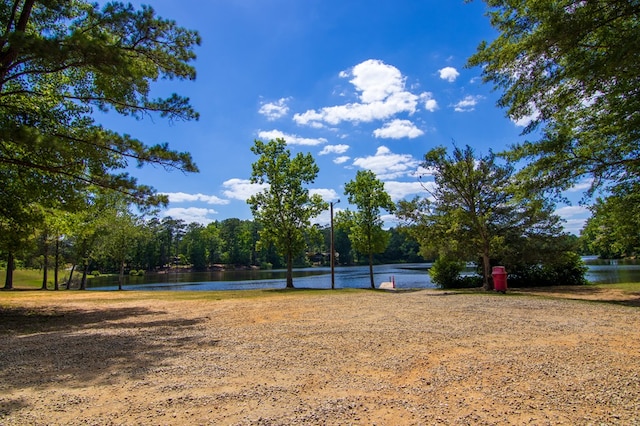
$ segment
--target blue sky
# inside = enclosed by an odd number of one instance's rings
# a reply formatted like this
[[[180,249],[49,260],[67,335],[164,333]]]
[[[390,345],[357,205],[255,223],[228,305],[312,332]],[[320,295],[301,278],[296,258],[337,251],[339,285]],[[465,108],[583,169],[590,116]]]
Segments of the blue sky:
[[[485,15],[485,4],[479,0],[467,4],[462,0],[199,0],[154,0],[151,5],[159,15],[200,33],[203,43],[196,49],[196,82],[159,81],[154,87],[154,95],[166,95],[175,92],[189,97],[201,116],[199,122],[168,122],[157,117],[137,121],[110,113],[101,118],[103,124],[149,143],[168,142],[173,150],[190,151],[201,172],[195,175],[149,167],[130,170],[141,181],[170,196],[170,206],[160,214],[202,224],[228,218],[252,219],[245,199],[259,189],[249,183],[251,164],[257,158],[250,150],[255,138],[265,141],[279,136],[287,140],[291,153],[311,152],[321,170],[310,190],[320,193],[327,202],[341,200],[338,208],[348,208],[343,185],[354,178],[358,170],[369,169],[374,171],[394,200],[426,195],[415,174],[425,153],[435,146],[471,145],[482,156],[492,148],[496,153],[525,138],[520,135],[524,123],[513,123],[495,103],[499,95],[480,80],[480,68],[465,69],[466,61],[482,40],[491,41],[496,35]],[[583,206],[558,206],[558,213],[567,220],[566,229],[577,234],[588,214]],[[328,211],[317,220],[328,224]],[[386,224],[394,227],[393,217],[386,217]]]

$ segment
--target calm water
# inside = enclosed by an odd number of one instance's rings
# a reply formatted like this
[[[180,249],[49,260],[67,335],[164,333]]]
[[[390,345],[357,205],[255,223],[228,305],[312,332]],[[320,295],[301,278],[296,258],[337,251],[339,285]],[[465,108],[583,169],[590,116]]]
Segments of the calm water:
[[[125,277],[124,289],[131,290],[229,290],[285,288],[286,270],[271,270],[269,271],[224,271],[197,273],[183,273],[149,274],[143,277]],[[636,260],[602,260],[592,257],[583,258],[589,268],[586,277],[592,283],[640,282],[640,263]],[[396,288],[434,288],[427,271],[431,263],[415,264],[381,265],[374,266],[374,281],[377,288],[384,281],[395,280]],[[370,288],[368,265],[355,267],[335,267],[335,288]],[[330,267],[315,267],[294,270],[294,285],[298,288],[331,288]],[[117,290],[117,277],[98,277],[90,281],[90,290]]]

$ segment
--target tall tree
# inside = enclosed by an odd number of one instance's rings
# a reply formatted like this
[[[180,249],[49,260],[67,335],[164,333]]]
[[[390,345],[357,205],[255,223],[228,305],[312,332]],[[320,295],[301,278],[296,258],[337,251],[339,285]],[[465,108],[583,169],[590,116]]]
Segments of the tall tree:
[[[595,204],[591,207],[592,215],[582,231],[582,238],[587,241],[588,246],[591,251],[605,258],[613,258],[636,255],[640,250],[640,188],[636,185],[629,187],[620,187],[609,197],[605,199],[597,199]]]
[[[640,61],[640,3],[635,0],[544,1],[532,0],[511,1],[505,0],[485,0],[488,6],[491,23],[500,34],[492,43],[483,42],[469,61],[470,66],[482,66],[484,79],[504,91],[498,103],[513,120],[528,122],[525,134],[541,128],[541,139],[516,145],[508,155],[511,160],[529,159],[521,174],[521,184],[560,192],[586,177],[593,178],[591,192],[603,184],[617,185],[637,181],[640,177],[640,69],[637,65]]]
[[[511,190],[513,166],[498,164],[495,154],[490,152],[487,156],[476,158],[473,149],[468,146],[464,149],[454,148],[452,156],[448,156],[444,147],[435,148],[426,154],[422,167],[433,172],[434,182],[425,183],[429,198],[400,202],[398,216],[415,227],[410,229],[423,247],[422,253],[426,258],[434,251],[445,257],[456,257],[461,260],[481,259],[484,289],[491,289],[491,259],[501,257],[507,240],[514,241],[523,238],[528,241],[535,239],[547,240],[561,234],[560,219],[553,214],[553,205],[530,193],[528,198],[517,198]]]
[[[174,94],[166,98],[153,99],[150,93],[151,83],[159,79],[195,79],[195,69],[189,64],[195,57],[193,48],[200,40],[197,33],[177,26],[175,22],[157,17],[152,8],[144,6],[139,10],[119,2],[110,2],[102,6],[82,0],[72,2],[52,0],[2,0],[0,4],[0,146],[0,176],[7,184],[0,193],[0,204],[7,206],[37,203],[48,207],[62,205],[68,208],[83,202],[84,194],[90,184],[124,193],[140,204],[167,202],[166,198],[122,171],[130,162],[138,165],[153,164],[166,168],[191,172],[198,171],[189,154],[170,150],[164,141],[150,146],[132,137],[103,128],[96,120],[96,111],[112,111],[137,118],[155,114],[171,120],[189,120],[199,118],[186,98]],[[0,214],[11,217],[13,211],[2,208]]]
[[[348,197],[349,202],[357,207],[357,211],[352,212],[347,209],[338,213],[337,218],[338,226],[349,229],[349,239],[356,250],[368,257],[370,280],[371,288],[375,288],[373,269],[373,254],[385,251],[390,235],[382,229],[383,223],[380,213],[382,209],[392,213],[395,209],[395,205],[384,188],[384,183],[376,178],[375,174],[371,170],[357,171],[356,178],[345,185],[345,193]]]
[[[318,194],[310,195],[304,184],[313,183],[318,174],[319,169],[310,153],[306,154],[299,153],[292,158],[284,139],[279,138],[265,143],[256,139],[251,151],[260,158],[252,165],[251,183],[267,186],[261,191],[249,198],[248,202],[256,219],[262,227],[259,233],[261,245],[273,243],[286,260],[287,267],[286,288],[293,288],[293,258],[305,250],[305,230],[311,226],[310,219],[316,216],[328,206]]]

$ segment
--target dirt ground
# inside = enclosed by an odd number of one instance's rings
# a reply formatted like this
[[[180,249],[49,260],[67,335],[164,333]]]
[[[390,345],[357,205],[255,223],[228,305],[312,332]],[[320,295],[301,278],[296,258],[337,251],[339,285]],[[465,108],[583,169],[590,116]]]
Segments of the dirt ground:
[[[352,291],[269,292],[257,297],[222,298],[160,293],[116,292],[0,292],[0,425],[272,425],[311,424],[334,425],[492,425],[496,424],[535,425],[577,424],[640,425],[640,295],[613,290],[555,288],[551,290],[528,289],[500,294],[458,294],[425,290],[412,292]]]

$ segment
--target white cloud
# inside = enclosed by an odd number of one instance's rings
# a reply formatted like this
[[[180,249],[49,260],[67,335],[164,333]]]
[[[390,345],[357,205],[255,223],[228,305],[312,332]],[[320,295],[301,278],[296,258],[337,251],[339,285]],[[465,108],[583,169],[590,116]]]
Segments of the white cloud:
[[[262,139],[269,140],[274,140],[278,138],[282,138],[286,141],[288,145],[295,145],[314,146],[323,144],[327,142],[327,139],[323,138],[305,138],[295,135],[290,135],[278,130],[274,130],[268,131],[260,131],[257,136]]]
[[[263,184],[256,184],[252,183],[248,180],[244,179],[233,178],[223,182],[223,187],[228,188],[223,191],[224,195],[230,198],[245,201],[251,196],[256,194],[261,191],[269,185]]]
[[[380,146],[377,150],[375,156],[362,157],[356,158],[353,163],[356,166],[373,171],[380,180],[393,179],[415,172],[420,162],[408,154],[394,154],[386,146]]]
[[[437,101],[433,98],[433,94],[430,92],[426,92],[421,95],[421,99],[424,103],[424,107],[427,111],[432,112],[434,112],[438,107]]]
[[[265,116],[269,121],[273,121],[277,119],[287,115],[289,110],[287,103],[290,98],[282,98],[277,101],[270,103],[263,103],[259,110],[259,113]]]
[[[339,145],[327,145],[317,154],[319,155],[336,154],[342,154],[344,153],[350,148],[349,145],[341,144],[337,144]]]
[[[337,157],[332,161],[336,164],[342,164],[350,160],[350,157],[348,156],[339,156],[341,157]]]
[[[334,201],[339,199],[339,197],[336,191],[332,189],[310,189],[308,194],[312,195],[317,194],[321,196],[323,200],[327,202]]]
[[[299,124],[320,127],[325,124],[336,125],[344,121],[356,123],[387,119],[399,113],[413,113],[417,110],[418,102],[421,98],[426,98],[426,94],[417,95],[405,89],[405,78],[398,69],[379,60],[371,59],[358,64],[349,71],[340,72],[340,76],[344,78],[351,76],[351,82],[359,95],[359,102],[327,107],[317,110],[309,110],[303,113],[294,114],[294,121]]]
[[[424,185],[428,187],[432,186],[434,182],[429,182],[425,184],[417,181],[409,182],[389,181],[385,181],[384,186],[386,191],[390,196],[394,202],[407,198],[408,196],[419,195],[425,196],[426,191]]]
[[[393,139],[408,138],[415,138],[424,134],[424,132],[415,126],[415,124],[408,120],[403,120],[397,119],[387,123],[380,129],[376,129],[373,133],[376,138],[389,138]]]
[[[593,183],[593,179],[587,179],[589,180],[584,180],[574,185],[566,191],[569,192],[581,192],[586,191],[590,189]]]
[[[460,74],[455,68],[451,67],[446,67],[439,70],[439,74],[441,79],[446,80],[449,82],[454,82]]]
[[[564,219],[564,227],[565,231],[578,235],[583,228],[587,220],[591,214],[590,210],[584,206],[566,206],[556,209],[554,213]]]
[[[191,223],[195,222],[203,225],[207,225],[215,220],[208,215],[214,215],[218,213],[218,212],[212,209],[191,207],[189,208],[170,208],[164,211],[163,214],[164,217],[171,217],[175,219],[179,219],[183,220],[187,223]]]
[[[163,193],[163,195],[167,195],[170,202],[174,203],[193,202],[204,202],[208,204],[213,204],[224,205],[229,204],[229,200],[222,199],[216,196],[212,195],[207,195],[199,193],[197,194],[190,194],[182,192],[178,192],[176,193]]]
[[[477,104],[482,97],[480,96],[472,96],[470,95],[466,97],[453,106],[456,112],[469,112],[474,110]]]

